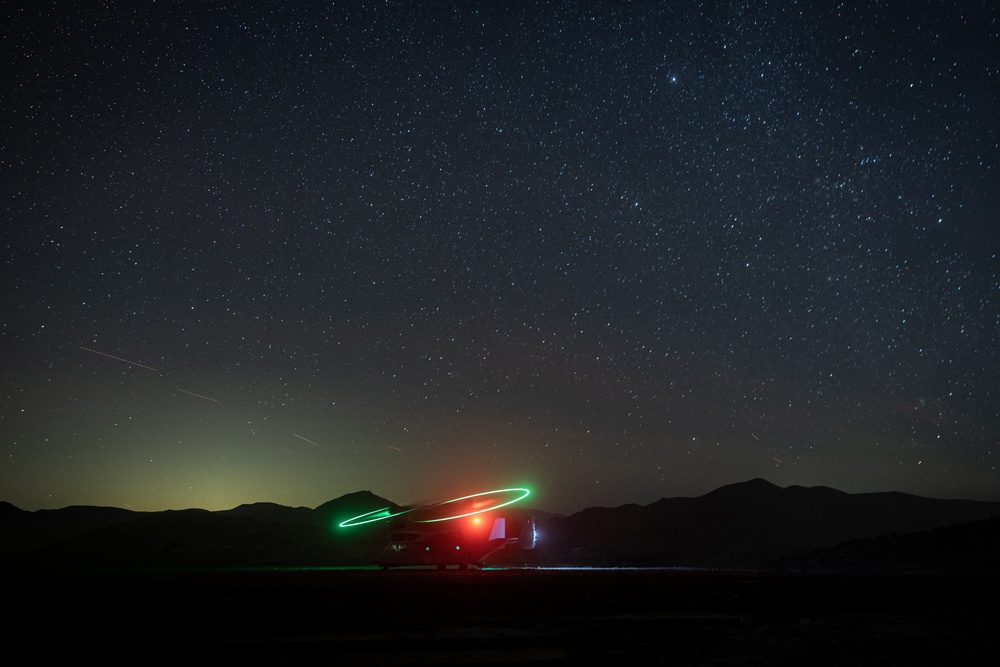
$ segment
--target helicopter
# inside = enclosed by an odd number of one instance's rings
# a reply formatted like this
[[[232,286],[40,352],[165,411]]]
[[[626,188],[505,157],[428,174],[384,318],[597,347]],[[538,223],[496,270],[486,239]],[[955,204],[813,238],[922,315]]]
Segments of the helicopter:
[[[531,493],[527,488],[511,488],[478,493],[427,505],[394,508],[386,507],[365,513],[340,522],[339,527],[346,528],[386,521],[388,528],[388,544],[375,558],[375,564],[385,570],[393,567],[416,566],[433,566],[443,570],[454,565],[459,569],[467,569],[471,566],[483,567],[486,557],[511,544],[516,544],[522,549],[534,549],[536,542],[536,530],[534,517],[519,519],[497,510],[521,501]]]

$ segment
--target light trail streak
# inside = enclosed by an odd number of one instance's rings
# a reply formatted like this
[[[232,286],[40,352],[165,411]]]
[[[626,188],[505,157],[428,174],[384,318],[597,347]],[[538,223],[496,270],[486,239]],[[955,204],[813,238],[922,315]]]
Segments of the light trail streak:
[[[178,388],[176,388],[177,391],[199,398],[209,401],[217,402],[219,400],[205,396]]]
[[[318,443],[317,443],[302,436],[294,433],[293,432],[293,436],[313,445],[318,446]]]
[[[119,361],[155,372],[157,372],[157,369],[151,367],[140,363],[102,352],[86,347],[80,345],[80,349]]]
[[[402,452],[403,450],[397,447],[391,445],[387,445],[387,447],[396,451],[398,451]]]

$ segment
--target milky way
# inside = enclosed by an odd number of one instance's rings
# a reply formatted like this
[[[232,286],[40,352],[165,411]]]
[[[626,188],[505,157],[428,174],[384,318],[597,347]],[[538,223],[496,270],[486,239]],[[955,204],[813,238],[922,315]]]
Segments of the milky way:
[[[897,490],[931,496],[1000,499],[1000,13],[994,3],[844,3],[824,1],[754,3],[400,2],[306,3],[113,2],[5,5],[1,33],[8,77],[1,113],[4,270],[0,420],[0,498],[26,509],[93,503],[141,509],[226,508],[256,500],[310,506],[364,488],[403,504],[526,485],[538,506],[558,512],[699,493],[757,476],[781,485],[826,485],[852,492]]]

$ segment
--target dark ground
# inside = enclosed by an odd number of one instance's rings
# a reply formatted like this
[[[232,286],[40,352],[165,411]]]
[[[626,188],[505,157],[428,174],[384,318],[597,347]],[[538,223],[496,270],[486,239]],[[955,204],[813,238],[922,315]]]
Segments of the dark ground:
[[[5,572],[5,653],[17,656],[27,647],[30,663],[69,658],[73,664],[271,665],[566,664],[635,660],[675,665],[893,665],[996,664],[1000,641],[994,635],[1000,625],[1000,577],[775,575],[709,572],[615,570],[565,571],[517,570],[458,571],[404,570],[262,570],[110,574]]]

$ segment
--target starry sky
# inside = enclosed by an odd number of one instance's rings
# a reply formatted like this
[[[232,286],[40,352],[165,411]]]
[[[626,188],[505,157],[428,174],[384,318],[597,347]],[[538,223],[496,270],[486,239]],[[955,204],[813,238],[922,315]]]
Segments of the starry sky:
[[[4,2],[0,42],[7,79],[0,104],[3,286],[0,302],[0,498],[28,510],[83,504],[158,510],[268,502],[307,507],[365,488],[399,503],[435,500],[496,488],[530,486],[533,507],[559,512],[693,495],[759,476],[777,484],[1000,500],[1000,14],[994,2],[873,1],[663,2],[220,2]]]

